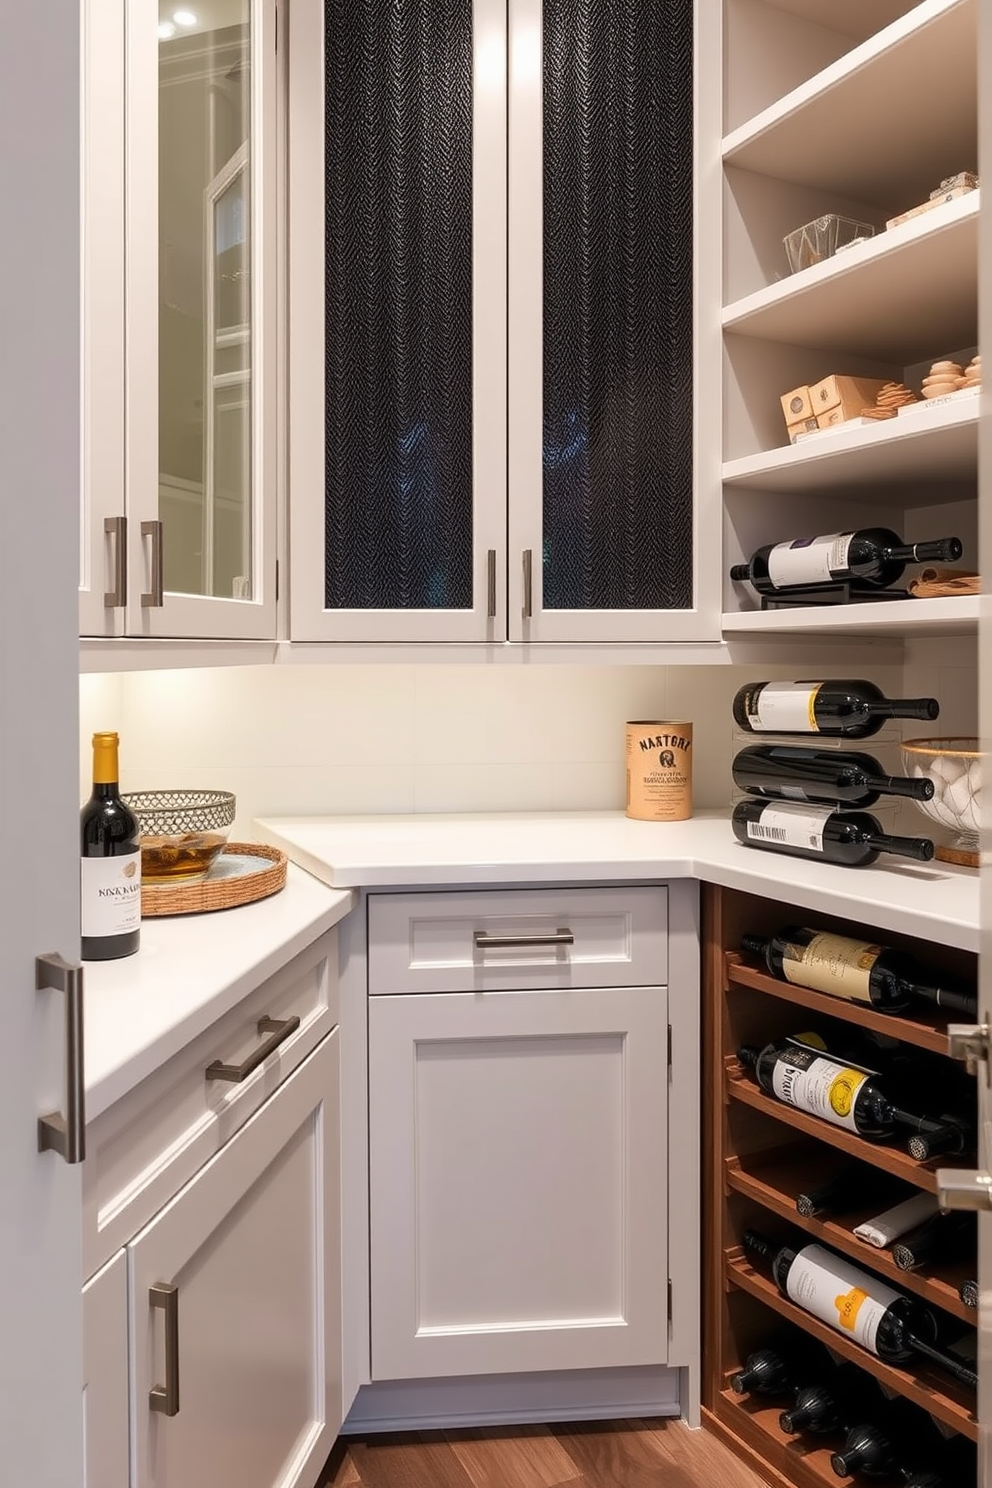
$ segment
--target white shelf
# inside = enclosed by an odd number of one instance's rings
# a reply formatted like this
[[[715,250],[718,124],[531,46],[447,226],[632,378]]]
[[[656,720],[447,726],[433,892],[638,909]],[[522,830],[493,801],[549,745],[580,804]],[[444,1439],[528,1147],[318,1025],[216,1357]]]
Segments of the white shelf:
[[[839,428],[807,440],[724,463],[723,479],[726,486],[775,492],[810,493],[843,488],[869,487],[881,498],[891,491],[894,504],[911,505],[961,499],[958,483],[976,478],[980,398],[971,401],[945,405],[921,412],[918,418],[902,417],[870,427]]]
[[[837,32],[861,42],[896,21],[913,8],[917,0],[830,0],[829,9],[825,8],[823,0],[764,0],[773,9],[784,11],[798,18]]]
[[[787,610],[726,613],[723,617],[724,635],[730,637],[793,638],[800,635],[875,636],[889,637],[971,635],[976,633],[980,609],[980,596],[958,596],[922,600],[888,601],[838,606],[819,606]]]
[[[788,344],[870,357],[904,365],[977,343],[977,279],[980,190],[976,190],[724,308],[724,331]]]
[[[725,137],[723,147],[724,162],[755,172],[899,209],[915,204],[907,199],[932,177],[932,184],[961,169],[976,169],[977,68],[959,66],[961,57],[977,59],[977,0],[921,0],[923,2]]]

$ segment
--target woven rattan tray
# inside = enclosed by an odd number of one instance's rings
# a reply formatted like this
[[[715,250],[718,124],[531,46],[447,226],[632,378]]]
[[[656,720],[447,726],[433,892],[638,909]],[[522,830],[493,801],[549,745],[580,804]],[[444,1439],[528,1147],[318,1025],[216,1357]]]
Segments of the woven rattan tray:
[[[252,843],[228,843],[205,879],[186,886],[143,885],[141,891],[141,913],[142,917],[199,913],[231,908],[256,901],[279,891],[285,886],[288,856],[279,849]]]

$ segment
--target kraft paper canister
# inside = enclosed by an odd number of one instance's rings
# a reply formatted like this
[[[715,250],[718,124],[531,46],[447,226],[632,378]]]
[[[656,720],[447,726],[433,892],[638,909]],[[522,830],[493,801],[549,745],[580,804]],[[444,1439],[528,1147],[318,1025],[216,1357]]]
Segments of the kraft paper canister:
[[[626,815],[631,818],[652,821],[681,821],[692,817],[692,722],[643,720],[626,722]]]

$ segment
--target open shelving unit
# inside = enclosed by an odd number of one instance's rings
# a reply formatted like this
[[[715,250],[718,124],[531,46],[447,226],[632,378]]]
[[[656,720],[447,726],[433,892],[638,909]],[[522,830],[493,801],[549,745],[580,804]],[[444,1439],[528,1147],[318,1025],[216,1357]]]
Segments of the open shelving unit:
[[[887,0],[883,5],[822,7],[809,0],[725,0],[724,115],[719,151],[722,167],[723,541],[723,635],[771,644],[779,637],[974,637],[979,603],[973,597],[760,611],[750,586],[731,583],[727,571],[764,543],[865,526],[890,526],[908,541],[955,533],[965,545],[960,567],[977,568],[978,397],[966,396],[929,406],[925,401],[885,422],[831,428],[789,445],[780,399],[785,392],[835,373],[906,382],[916,393],[934,360],[968,360],[978,346],[978,241],[981,189],[938,205],[888,230],[885,220],[926,201],[944,178],[977,167],[977,0]],[[874,236],[804,271],[789,274],[782,239],[788,231],[829,211],[872,224]]]
[[[872,1143],[767,1096],[736,1060],[740,1043],[760,1044],[811,1027],[827,1032],[849,1025],[901,1041],[931,1063],[946,1058],[946,1019],[936,1010],[900,1017],[775,979],[738,951],[743,932],[766,934],[792,921],[872,940],[872,926],[797,909],[744,892],[709,887],[703,902],[704,1176],[704,1419],[770,1482],[783,1488],[820,1488],[837,1481],[828,1459],[837,1439],[785,1435],[777,1423],[784,1399],[735,1394],[728,1383],[750,1352],[776,1339],[783,1324],[852,1362],[966,1442],[977,1442],[976,1401],[970,1391],[938,1368],[920,1361],[904,1368],[879,1359],[795,1305],[745,1254],[740,1239],[749,1225],[786,1244],[821,1243],[878,1276],[889,1286],[920,1298],[941,1317],[945,1342],[970,1333],[977,1315],[962,1302],[957,1288],[973,1273],[973,1261],[938,1264],[907,1273],[899,1271],[889,1253],[867,1245],[852,1233],[858,1223],[896,1200],[883,1196],[872,1205],[852,1206],[850,1213],[800,1217],[795,1198],[851,1158],[903,1184],[903,1191],[935,1192],[937,1167],[969,1163],[966,1156],[917,1162],[896,1144]],[[912,951],[924,965],[938,959],[946,974],[974,978],[977,958],[945,946],[937,953],[923,940],[886,933],[885,942]],[[947,1063],[948,1078],[968,1082],[962,1070]]]

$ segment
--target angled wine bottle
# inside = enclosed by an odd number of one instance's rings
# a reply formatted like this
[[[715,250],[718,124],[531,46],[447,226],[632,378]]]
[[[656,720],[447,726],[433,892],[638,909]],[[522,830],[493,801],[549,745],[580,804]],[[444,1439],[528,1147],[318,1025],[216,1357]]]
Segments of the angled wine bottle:
[[[730,1385],[734,1393],[740,1395],[754,1393],[774,1395],[791,1395],[797,1387],[798,1375],[795,1361],[786,1354],[772,1348],[764,1348],[750,1352],[741,1369],[731,1376]]]
[[[861,752],[819,749],[783,744],[760,744],[746,747],[738,752],[731,765],[734,782],[750,794],[764,798],[831,804],[864,808],[872,806],[885,794],[923,801],[932,799],[935,787],[930,777],[890,776],[874,756]]]
[[[751,733],[806,734],[865,739],[878,732],[888,720],[904,718],[932,721],[939,716],[939,706],[935,698],[887,699],[875,684],[865,679],[749,683],[739,689],[733,701],[733,717],[740,728]]]
[[[883,589],[897,582],[902,576],[908,563],[925,562],[955,562],[962,556],[963,547],[957,536],[910,544],[904,543],[894,531],[879,527],[795,539],[762,546],[753,553],[749,562],[732,566],[729,574],[733,581],[749,581],[760,594],[773,595],[793,589],[848,584],[855,590],[866,591]]]
[[[740,949],[761,959],[770,975],[777,979],[846,1000],[864,1003],[886,1013],[899,1013],[916,1005],[927,1005],[973,1019],[977,1017],[977,991],[933,976],[919,968],[911,954],[850,937],[789,924],[769,937],[745,934]]]
[[[964,1360],[937,1345],[938,1329],[935,1315],[924,1303],[893,1290],[871,1274],[822,1246],[809,1244],[798,1251],[776,1244],[756,1230],[747,1229],[741,1239],[748,1258],[770,1271],[778,1290],[800,1308],[876,1356],[898,1365],[925,1358],[974,1390],[977,1386],[977,1374]]]
[[[917,861],[930,861],[934,855],[934,844],[930,838],[897,836],[883,832],[879,821],[867,811],[842,812],[831,807],[747,798],[735,804],[731,819],[732,830],[738,840],[747,847],[851,867],[868,867],[883,853],[904,856]]]

